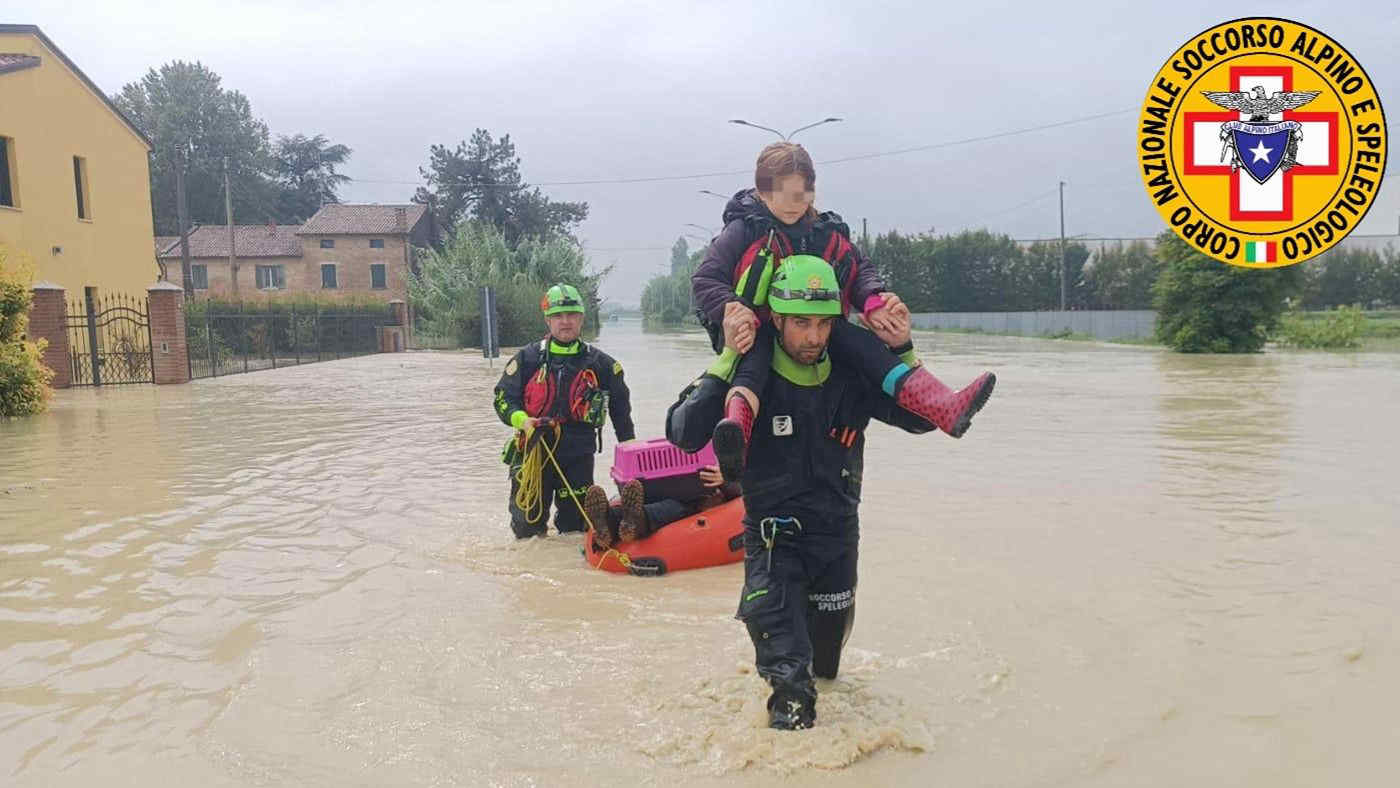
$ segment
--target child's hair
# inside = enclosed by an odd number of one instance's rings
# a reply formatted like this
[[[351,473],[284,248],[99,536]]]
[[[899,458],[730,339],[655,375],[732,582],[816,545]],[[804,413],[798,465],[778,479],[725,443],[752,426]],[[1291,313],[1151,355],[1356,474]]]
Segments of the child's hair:
[[[799,144],[785,141],[770,144],[759,153],[755,169],[755,185],[760,192],[771,193],[780,178],[795,174],[802,175],[807,191],[815,190],[815,170],[813,162],[807,151]],[[816,211],[814,206],[808,210],[809,215],[815,216]]]
[[[798,173],[803,176],[805,185],[809,191],[815,188],[815,170],[811,157],[803,147],[795,143],[787,142],[778,142],[769,145],[762,150],[758,157],[755,170],[755,184],[759,191],[772,193],[777,179]]]

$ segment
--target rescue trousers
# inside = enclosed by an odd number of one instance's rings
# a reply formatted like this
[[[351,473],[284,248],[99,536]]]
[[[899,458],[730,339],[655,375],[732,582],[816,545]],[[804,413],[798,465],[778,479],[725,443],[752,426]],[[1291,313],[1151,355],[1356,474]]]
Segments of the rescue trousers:
[[[832,679],[838,674],[841,653],[853,627],[858,553],[858,532],[855,517],[839,518],[835,521],[810,515],[745,519],[745,580],[736,617],[744,622],[754,646],[757,672],[774,689],[769,701],[770,710],[779,702],[798,702],[814,717],[816,694],[813,677]]]
[[[551,504],[554,510],[554,524],[559,532],[584,531],[587,527],[579,507],[593,479],[594,454],[590,451],[586,453],[555,454],[559,465],[564,473],[564,478],[560,478],[552,463],[546,461],[541,470],[540,503],[538,511],[527,513],[516,506],[516,497],[520,486],[517,477],[520,465],[510,466],[511,491],[508,506],[512,530],[518,540],[546,534]],[[570,493],[571,489],[578,501],[577,505]],[[534,522],[529,519],[529,514],[536,516]]]

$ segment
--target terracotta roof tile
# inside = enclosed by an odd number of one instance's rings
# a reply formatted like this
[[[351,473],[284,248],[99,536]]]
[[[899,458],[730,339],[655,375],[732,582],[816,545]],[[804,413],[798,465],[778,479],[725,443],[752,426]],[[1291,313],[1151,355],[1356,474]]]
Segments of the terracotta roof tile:
[[[237,257],[300,257],[302,253],[301,239],[296,235],[300,225],[235,225],[234,230],[234,247]],[[201,225],[189,234],[190,257],[207,258],[229,257],[227,225]],[[157,255],[163,259],[180,259],[180,246],[176,237]]]
[[[299,234],[329,235],[334,234],[407,234],[424,218],[426,206],[418,204],[395,205],[341,204],[325,205],[300,228]]]

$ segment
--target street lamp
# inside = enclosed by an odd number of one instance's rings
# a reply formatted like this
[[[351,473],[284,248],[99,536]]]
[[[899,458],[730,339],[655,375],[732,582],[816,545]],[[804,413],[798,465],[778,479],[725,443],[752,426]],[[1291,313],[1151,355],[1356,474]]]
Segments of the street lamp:
[[[829,117],[819,121],[799,128],[790,133],[787,138],[789,139],[797,133],[823,124],[835,122],[840,122],[844,119],[835,117]]]
[[[728,200],[730,196],[723,195],[712,191],[707,189],[701,189],[697,192],[704,194],[717,197],[723,199]]]
[[[798,132],[831,122],[839,122],[844,119],[831,116],[818,121],[801,127],[785,135],[775,129],[757,124],[741,119],[731,119],[729,122],[733,124],[747,126],[772,132],[776,134],[785,141],[788,141]]]

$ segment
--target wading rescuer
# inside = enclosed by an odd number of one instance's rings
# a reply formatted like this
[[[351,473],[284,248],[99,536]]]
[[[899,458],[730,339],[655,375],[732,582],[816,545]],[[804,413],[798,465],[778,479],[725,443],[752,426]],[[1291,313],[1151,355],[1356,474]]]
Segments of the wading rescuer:
[[[910,368],[892,350],[891,337],[907,333],[910,316],[907,306],[885,286],[878,274],[851,241],[849,228],[835,212],[819,212],[814,208],[816,168],[806,149],[792,142],[779,142],[763,148],[755,165],[754,188],[739,191],[728,201],[722,215],[724,225],[692,277],[692,295],[717,353],[724,347],[738,352],[737,371],[730,375],[731,393],[713,435],[715,456],[727,481],[736,481],[742,476],[751,425],[762,412],[760,391],[766,383],[774,337],[765,302],[769,280],[791,255],[812,255],[825,260],[834,268],[840,288],[842,316],[856,310],[871,330],[864,331],[844,320],[835,321],[828,349],[836,364],[856,370],[872,385],[895,398],[900,406],[927,419],[952,438],[961,438],[993,390],[996,376],[987,371],[960,390],[953,390],[923,366]]]
[[[812,727],[816,719],[814,677],[834,678],[853,623],[857,572],[858,514],[863,468],[864,431],[872,418],[917,434],[936,430],[935,424],[901,407],[896,398],[867,380],[858,367],[829,359],[826,350],[836,321],[842,319],[841,292],[832,265],[813,255],[789,256],[775,274],[767,295],[774,330],[771,371],[760,394],[765,416],[754,423],[741,485],[745,508],[745,579],[737,611],[754,644],[757,672],[773,689],[767,703],[770,728],[789,730]],[[723,408],[736,351],[727,347],[718,363],[685,389],[667,416],[667,438],[689,452],[703,445]],[[919,366],[906,322],[892,349],[905,365]]]
[[[545,535],[552,500],[555,511],[555,526],[559,532],[586,530],[582,500],[593,482],[594,454],[601,449],[602,426],[610,415],[618,443],[634,439],[629,393],[619,361],[579,339],[585,310],[578,289],[565,283],[550,287],[540,302],[550,333],[543,339],[520,349],[509,361],[495,389],[494,409],[502,422],[518,430],[506,446],[502,457],[510,469],[511,493],[508,506],[513,534],[520,539]]]

